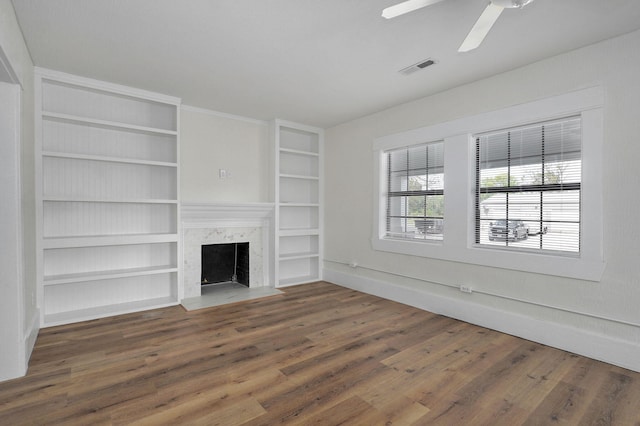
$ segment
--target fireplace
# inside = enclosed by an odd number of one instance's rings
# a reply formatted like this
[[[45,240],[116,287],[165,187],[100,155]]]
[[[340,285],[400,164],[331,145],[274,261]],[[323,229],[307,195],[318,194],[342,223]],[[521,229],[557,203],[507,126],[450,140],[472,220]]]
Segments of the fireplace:
[[[237,243],[207,244],[201,246],[201,285],[212,285],[228,283],[238,283],[250,287],[249,276],[250,275],[249,258],[250,254],[248,242],[235,242]]]
[[[270,270],[269,266],[271,262],[269,232],[271,224],[273,205],[269,203],[213,204],[184,203],[181,207],[182,235],[182,265],[179,295],[180,299],[198,297],[202,295],[202,246],[224,244],[248,243],[249,261],[248,287],[253,288],[267,286],[271,286]],[[209,282],[213,279],[206,277]]]

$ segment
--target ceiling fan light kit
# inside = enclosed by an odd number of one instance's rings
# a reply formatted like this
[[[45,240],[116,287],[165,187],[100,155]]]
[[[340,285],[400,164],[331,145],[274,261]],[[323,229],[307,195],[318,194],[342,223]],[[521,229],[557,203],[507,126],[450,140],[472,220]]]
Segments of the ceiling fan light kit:
[[[522,8],[534,0],[490,0],[490,2],[474,25],[458,50],[460,52],[467,52],[476,48],[480,45],[505,8]],[[440,2],[444,0],[409,0],[384,9],[382,13],[383,18],[390,19]]]

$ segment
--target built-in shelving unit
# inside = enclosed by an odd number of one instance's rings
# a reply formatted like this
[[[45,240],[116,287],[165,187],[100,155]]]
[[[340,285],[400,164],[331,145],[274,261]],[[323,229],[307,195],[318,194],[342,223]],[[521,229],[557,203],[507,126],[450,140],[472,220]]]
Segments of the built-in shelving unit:
[[[280,120],[275,120],[271,127],[275,142],[275,251],[276,255],[275,274],[276,286],[286,286],[321,280],[322,235],[323,220],[322,207],[322,185],[323,133],[320,129]]]
[[[41,310],[41,326],[48,326],[178,304],[179,204],[179,99],[162,95],[43,69],[36,69],[36,155],[38,304]]]

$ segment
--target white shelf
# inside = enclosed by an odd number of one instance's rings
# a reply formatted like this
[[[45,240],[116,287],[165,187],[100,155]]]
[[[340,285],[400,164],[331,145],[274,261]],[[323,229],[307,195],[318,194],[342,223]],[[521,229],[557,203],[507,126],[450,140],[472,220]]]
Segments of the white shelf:
[[[137,244],[155,243],[174,242],[178,241],[178,235],[174,233],[168,234],[139,234],[117,235],[82,236],[60,237],[43,238],[43,248],[46,249],[101,246],[114,245]]]
[[[278,284],[279,287],[283,287],[297,285],[314,282],[321,280],[320,275],[312,275],[299,276],[291,278],[281,279]]]
[[[281,202],[280,205],[282,207],[318,207],[321,206],[317,203],[309,203],[289,202]]]
[[[286,286],[321,280],[323,213],[322,215],[323,184],[322,180],[323,164],[323,130],[276,119],[272,128],[274,140],[275,162],[276,166],[274,183],[275,187],[274,191],[276,203],[274,234],[276,256],[275,275],[276,286]]]
[[[77,197],[51,196],[46,196],[41,199],[45,202],[76,202],[99,203],[120,203],[143,204],[178,204],[178,201],[174,199],[105,199]]]
[[[282,178],[295,179],[314,180],[319,180],[319,176],[305,175],[304,175],[284,174],[282,174],[278,175]]]
[[[178,167],[178,163],[156,161],[137,159],[131,159],[125,158],[83,154],[67,153],[48,151],[42,151],[42,157],[49,157],[70,159],[83,160],[97,161],[118,163],[133,164],[168,167]]]
[[[130,277],[161,274],[176,272],[178,271],[177,267],[168,265],[166,266],[155,267],[135,268],[118,270],[98,271],[86,273],[80,273],[60,275],[44,277],[44,286],[67,284],[70,283],[92,281]]]
[[[179,99],[43,69],[36,69],[35,80],[36,103],[36,238],[39,254],[37,258],[38,304],[42,311],[42,327],[178,304],[179,202],[179,131]]]
[[[305,151],[301,150],[284,148],[280,148],[280,152],[288,153],[298,155],[315,157],[319,157],[319,154],[315,152]]]
[[[279,234],[281,237],[298,236],[304,236],[319,235],[320,233],[319,229],[298,228],[296,229],[280,229]]]
[[[76,123],[88,126],[108,127],[111,128],[152,134],[175,135],[179,133],[174,130],[169,130],[130,124],[105,120],[90,118],[68,114],[43,111],[42,114],[43,119],[55,120]]]
[[[178,301],[175,296],[141,300],[117,304],[89,308],[44,315],[44,323],[49,326],[61,325],[81,321],[96,319],[111,316],[177,305]]]
[[[282,261],[311,258],[318,257],[319,257],[319,253],[315,252],[307,252],[303,253],[294,253],[280,254],[279,260]]]

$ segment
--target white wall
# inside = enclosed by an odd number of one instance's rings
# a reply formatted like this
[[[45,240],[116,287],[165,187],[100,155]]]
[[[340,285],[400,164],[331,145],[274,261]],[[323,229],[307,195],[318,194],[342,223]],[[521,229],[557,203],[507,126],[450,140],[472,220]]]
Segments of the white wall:
[[[181,109],[180,125],[181,163],[181,202],[214,203],[249,203],[269,201],[269,149],[268,126],[264,122],[207,111],[186,106]],[[224,179],[219,178],[219,169],[224,169],[232,175]]]
[[[640,31],[629,34],[450,90],[337,126],[326,131],[325,278],[331,281],[559,347],[640,371],[640,229],[638,217],[640,209],[640,173],[638,167],[640,156],[640,80],[637,73],[640,67]],[[604,243],[605,270],[600,283],[375,251],[371,247],[373,195],[373,167],[372,144],[374,138],[511,106],[592,86],[602,86],[605,92],[605,152],[603,157]],[[479,293],[465,294],[456,289],[462,283],[472,286]],[[359,265],[357,269],[346,265],[355,260]],[[417,74],[409,78],[422,78]]]
[[[0,367],[0,379],[16,377],[26,372],[27,364],[38,330],[38,310],[36,305],[35,252],[34,143],[33,75],[33,65],[19,26],[10,0],[0,0],[0,48],[6,61],[5,66],[11,68],[18,81],[13,88],[19,100],[12,100],[11,89],[5,87],[3,91],[2,106],[4,118],[9,119],[8,112],[17,105],[20,109],[15,118],[15,128],[9,131],[8,123],[3,123],[2,154],[3,168],[2,185],[3,207],[3,243],[0,250],[4,262],[10,262],[9,266],[3,268],[3,284],[0,288],[0,339],[3,363]],[[12,131],[19,138],[14,147],[10,147]],[[12,214],[21,215],[21,220]]]
[[[24,374],[25,370],[21,347],[23,320],[23,303],[21,262],[20,196],[19,162],[20,158],[18,135],[19,123],[19,89],[15,85],[0,81],[0,137],[2,141],[0,145],[0,192],[3,201],[0,205],[0,240],[3,244],[0,248],[0,268],[3,272],[0,278],[0,320],[2,325],[0,336],[2,344],[0,350],[0,380],[10,379]]]

